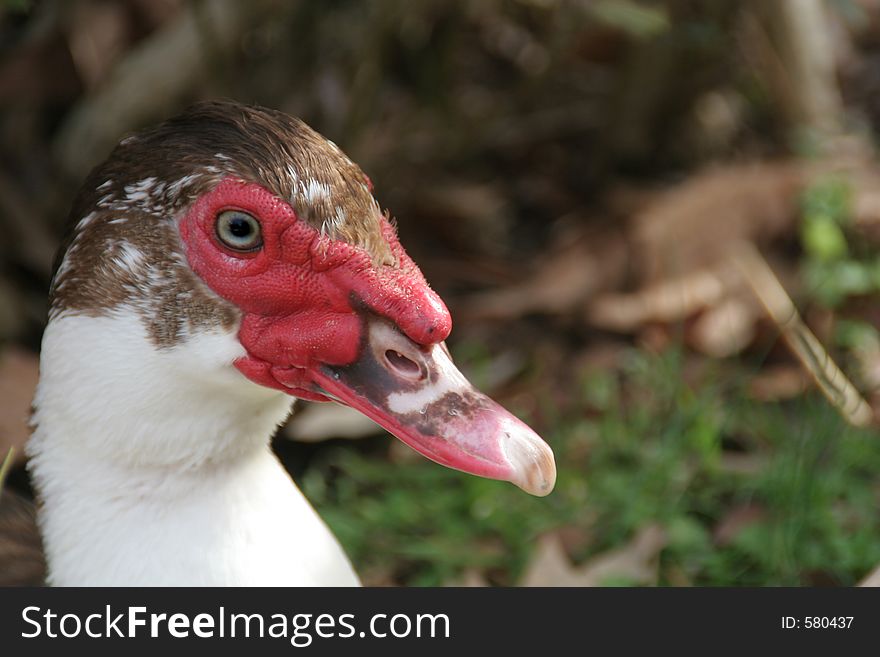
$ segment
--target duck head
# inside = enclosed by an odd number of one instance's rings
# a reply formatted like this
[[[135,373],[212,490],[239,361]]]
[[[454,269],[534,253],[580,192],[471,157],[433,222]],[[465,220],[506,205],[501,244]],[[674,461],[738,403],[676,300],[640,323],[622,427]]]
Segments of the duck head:
[[[525,424],[474,388],[456,368],[444,343],[453,326],[447,308],[400,245],[394,227],[380,211],[366,175],[334,145],[297,120],[282,113],[228,102],[199,103],[181,116],[122,141],[105,164],[92,172],[74,209],[74,228],[53,282],[50,317],[70,313],[106,313],[122,307],[136,312],[157,350],[175,349],[201,332],[228,331],[238,343],[224,357],[225,368],[235,373],[242,387],[257,386],[307,400],[337,402],[355,408],[426,457],[451,468],[513,483],[535,496],[550,493],[555,481],[555,462],[549,446]]]

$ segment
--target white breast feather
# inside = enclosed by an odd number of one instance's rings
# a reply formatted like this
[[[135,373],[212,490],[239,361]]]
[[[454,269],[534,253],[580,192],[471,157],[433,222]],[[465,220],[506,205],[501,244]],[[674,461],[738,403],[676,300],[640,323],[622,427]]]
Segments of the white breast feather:
[[[339,545],[269,450],[268,437],[289,413],[292,398],[250,382],[231,365],[244,352],[233,331],[200,332],[189,336],[185,343],[167,350],[154,347],[135,311],[124,307],[106,318],[69,315],[54,318],[44,334],[40,383],[35,401],[37,429],[29,444],[30,467],[45,504],[40,519],[50,566],[50,584],[64,585],[357,585],[357,579]]]

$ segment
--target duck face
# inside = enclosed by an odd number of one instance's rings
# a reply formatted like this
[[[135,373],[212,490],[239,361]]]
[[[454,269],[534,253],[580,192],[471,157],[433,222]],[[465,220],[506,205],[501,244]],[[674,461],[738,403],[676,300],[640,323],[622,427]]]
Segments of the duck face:
[[[173,219],[159,222],[162,239],[148,239],[153,246],[165,240],[171,270],[176,270],[174,303],[215,307],[194,312],[191,307],[180,308],[183,316],[233,317],[241,353],[227,364],[246,381],[302,399],[339,402],[360,411],[419,452],[441,464],[478,475],[510,481],[534,495],[549,494],[556,476],[552,451],[529,427],[472,387],[454,365],[444,342],[451,330],[450,312],[400,245],[394,229],[373,198],[368,178],[334,146],[300,123],[277,113],[234,105],[214,104],[192,111],[181,126],[161,129],[121,145],[108,167],[91,175],[97,187],[114,185],[126,192],[122,201],[108,193],[104,205],[119,212],[127,204]],[[183,127],[190,124],[190,167],[163,181],[158,171],[144,171],[123,187],[118,181],[124,169],[117,163],[139,159],[136,150],[160,152],[170,138],[186,150]],[[150,248],[128,235],[139,255]],[[111,210],[102,224],[114,225]]]

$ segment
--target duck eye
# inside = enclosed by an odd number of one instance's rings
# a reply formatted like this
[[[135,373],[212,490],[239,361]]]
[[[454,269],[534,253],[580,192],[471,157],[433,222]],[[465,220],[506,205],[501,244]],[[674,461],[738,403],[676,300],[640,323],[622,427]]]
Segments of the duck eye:
[[[259,249],[262,245],[261,227],[258,221],[252,216],[244,212],[236,210],[229,210],[219,213],[216,222],[216,233],[219,240],[226,246],[237,251],[253,251]]]

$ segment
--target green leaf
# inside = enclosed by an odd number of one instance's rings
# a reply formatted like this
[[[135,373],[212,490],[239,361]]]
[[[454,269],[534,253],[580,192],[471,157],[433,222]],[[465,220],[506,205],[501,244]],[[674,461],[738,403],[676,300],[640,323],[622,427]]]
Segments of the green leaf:
[[[629,0],[600,0],[589,5],[589,11],[597,21],[609,26],[620,29],[637,38],[648,38],[653,37],[668,30],[670,26],[670,20],[664,7],[649,6]]]
[[[807,215],[802,226],[802,239],[805,250],[809,256],[825,261],[837,260],[846,256],[848,251],[846,239],[838,223],[828,215],[822,214]]]

